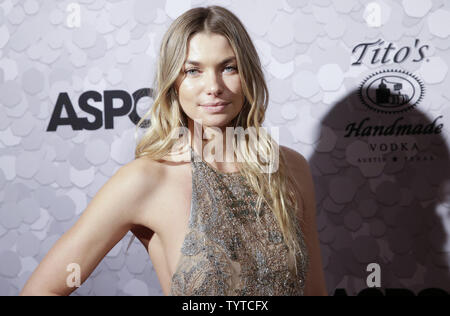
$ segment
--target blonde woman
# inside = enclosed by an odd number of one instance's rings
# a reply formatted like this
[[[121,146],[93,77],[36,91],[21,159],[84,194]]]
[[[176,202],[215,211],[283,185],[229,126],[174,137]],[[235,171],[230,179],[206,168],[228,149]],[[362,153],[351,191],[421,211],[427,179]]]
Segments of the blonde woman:
[[[315,217],[315,200],[312,179],[308,164],[301,154],[277,144],[261,127],[268,101],[268,92],[258,55],[246,30],[237,17],[225,8],[213,6],[189,10],[173,22],[162,41],[155,86],[154,104],[138,125],[148,116],[151,122],[136,149],[136,159],[122,167],[98,192],[74,226],[60,238],[31,276],[21,294],[26,295],[68,295],[75,289],[66,286],[67,266],[72,263],[78,263],[83,283],[106,254],[130,231],[147,249],[165,295],[326,295]],[[231,141],[225,137],[227,127],[256,131],[257,139],[236,134]],[[216,154],[223,150],[223,156],[234,159],[205,159],[209,142],[203,138],[208,131]],[[256,158],[258,154],[270,162],[268,168]],[[189,137],[179,137],[183,127]]]

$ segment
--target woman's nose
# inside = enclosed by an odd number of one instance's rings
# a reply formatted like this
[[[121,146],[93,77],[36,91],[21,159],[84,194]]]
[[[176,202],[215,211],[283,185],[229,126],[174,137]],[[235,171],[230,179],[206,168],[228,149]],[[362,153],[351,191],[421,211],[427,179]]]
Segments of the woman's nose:
[[[215,73],[212,73],[208,75],[206,79],[206,89],[208,93],[212,93],[216,94],[221,93],[222,89],[220,79]]]

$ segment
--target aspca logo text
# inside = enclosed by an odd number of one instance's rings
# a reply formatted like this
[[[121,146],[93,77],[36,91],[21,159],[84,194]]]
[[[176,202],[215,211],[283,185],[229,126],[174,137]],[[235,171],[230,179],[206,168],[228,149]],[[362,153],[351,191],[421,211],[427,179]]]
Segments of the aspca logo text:
[[[114,129],[114,118],[118,117],[127,116],[135,125],[139,122],[141,118],[137,113],[137,104],[140,99],[144,97],[151,97],[152,93],[152,89],[141,89],[130,95],[127,91],[117,90],[104,91],[103,95],[96,91],[89,91],[85,92],[79,97],[78,102],[79,108],[84,112],[93,116],[93,120],[86,117],[78,117],[75,110],[72,102],[68,94],[64,92],[59,94],[48,126],[46,131],[56,131],[59,126],[70,125],[73,130],[98,130],[104,126],[107,129]],[[148,127],[149,120],[144,120],[142,127]],[[67,113],[67,117],[62,117],[63,109]],[[114,108],[114,103],[118,103],[121,105]],[[97,107],[93,107],[92,103],[96,103]]]

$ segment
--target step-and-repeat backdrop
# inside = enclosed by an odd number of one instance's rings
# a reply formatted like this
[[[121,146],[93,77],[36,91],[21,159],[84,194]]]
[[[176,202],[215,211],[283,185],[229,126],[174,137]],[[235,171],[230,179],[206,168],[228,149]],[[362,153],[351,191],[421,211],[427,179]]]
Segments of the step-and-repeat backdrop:
[[[245,24],[259,52],[271,93],[265,126],[280,128],[280,143],[301,152],[309,161],[315,183],[317,206],[317,223],[328,290],[331,295],[338,289],[352,296],[369,287],[408,289],[415,294],[434,287],[450,293],[450,185],[449,178],[450,76],[450,2],[446,0],[339,0],[224,1],[166,0],[85,0],[73,1],[1,0],[0,9],[0,295],[17,295],[32,272],[52,246],[75,222],[102,185],[122,166],[134,159],[136,114],[141,117],[152,104],[151,92],[161,38],[172,21],[191,7],[219,4],[233,11]],[[106,256],[87,280],[71,295],[163,295],[148,253],[137,239],[125,253],[131,235],[130,231]]]

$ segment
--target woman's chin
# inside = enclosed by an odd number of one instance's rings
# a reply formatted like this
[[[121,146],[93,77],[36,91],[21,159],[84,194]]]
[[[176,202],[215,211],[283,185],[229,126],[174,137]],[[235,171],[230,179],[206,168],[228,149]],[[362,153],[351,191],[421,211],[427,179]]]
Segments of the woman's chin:
[[[203,117],[202,122],[203,127],[214,127],[221,128],[229,126],[229,125],[232,120],[232,118],[231,118],[226,115],[214,115],[214,117],[210,117],[212,116],[210,115]]]

